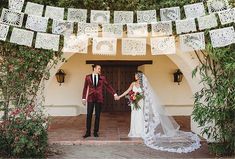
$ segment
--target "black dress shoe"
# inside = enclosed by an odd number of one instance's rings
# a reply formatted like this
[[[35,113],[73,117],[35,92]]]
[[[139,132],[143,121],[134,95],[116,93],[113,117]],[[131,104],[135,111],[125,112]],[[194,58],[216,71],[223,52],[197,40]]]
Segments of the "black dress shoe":
[[[91,135],[87,133],[82,137],[85,138],[92,136]]]
[[[94,132],[94,137],[99,137],[98,133],[96,132]]]

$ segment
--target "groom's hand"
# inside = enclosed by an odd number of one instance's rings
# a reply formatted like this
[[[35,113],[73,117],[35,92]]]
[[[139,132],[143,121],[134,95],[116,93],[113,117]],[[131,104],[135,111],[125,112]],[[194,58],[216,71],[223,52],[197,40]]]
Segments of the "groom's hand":
[[[115,100],[119,100],[119,96],[116,94],[115,93],[114,98]]]
[[[85,107],[86,103],[86,99],[82,99],[82,103]]]
[[[120,100],[120,97],[118,96],[114,99],[116,100]]]

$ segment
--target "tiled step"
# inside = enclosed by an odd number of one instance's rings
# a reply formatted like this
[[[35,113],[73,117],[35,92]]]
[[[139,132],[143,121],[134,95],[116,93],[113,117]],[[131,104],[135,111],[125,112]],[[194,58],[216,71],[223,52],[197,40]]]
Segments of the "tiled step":
[[[102,113],[101,116],[99,136],[98,139],[92,136],[83,140],[83,136],[86,130],[85,126],[86,122],[86,115],[73,116],[69,117],[52,117],[52,121],[49,128],[48,132],[49,136],[49,144],[72,145],[77,145],[84,144],[91,145],[98,144],[96,145],[105,144],[117,144],[121,143],[132,144],[142,144],[143,140],[140,138],[128,138],[127,134],[128,134],[129,130],[130,120],[130,112],[125,113],[121,112],[119,113]],[[178,116],[174,117],[177,123],[181,126],[181,130],[190,131],[190,116]]]
[[[50,141],[49,139],[49,144],[67,145],[108,145],[125,144],[134,145],[139,144],[143,144],[143,140],[141,139],[129,140],[125,139],[115,140],[107,140],[100,138],[99,140],[92,138],[88,139],[80,140],[69,141],[55,140]]]

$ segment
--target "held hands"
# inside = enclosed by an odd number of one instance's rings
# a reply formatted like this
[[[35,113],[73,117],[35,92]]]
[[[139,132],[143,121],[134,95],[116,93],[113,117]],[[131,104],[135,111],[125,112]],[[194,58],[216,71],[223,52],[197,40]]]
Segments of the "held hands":
[[[116,93],[114,96],[114,100],[116,100],[116,101],[120,99],[120,98]]]
[[[86,100],[84,99],[82,99],[82,103],[85,107],[86,103]]]

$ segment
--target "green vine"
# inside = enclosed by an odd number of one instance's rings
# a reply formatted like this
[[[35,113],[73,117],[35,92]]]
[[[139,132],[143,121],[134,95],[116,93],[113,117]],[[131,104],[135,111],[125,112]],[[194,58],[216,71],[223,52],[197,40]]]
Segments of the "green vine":
[[[234,154],[235,148],[235,87],[235,44],[227,47],[221,48],[214,48],[208,43],[206,52],[196,53],[199,60],[201,64],[193,70],[193,76],[194,78],[198,72],[201,78],[201,83],[204,87],[194,95],[195,98],[193,114],[193,118],[199,125],[202,129],[202,134],[206,135],[210,138],[215,141],[209,145],[210,150],[214,152],[219,155],[230,155]]]
[[[5,153],[7,157],[13,156],[18,157],[43,157],[47,150],[47,137],[48,117],[45,116],[43,112],[43,97],[42,93],[44,88],[43,83],[44,80],[49,79],[49,70],[61,59],[61,52],[56,52],[48,50],[36,49],[9,43],[7,42],[0,42],[0,95],[1,99],[0,106],[0,110],[4,112],[3,120],[0,124],[0,153]]]

